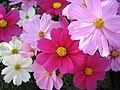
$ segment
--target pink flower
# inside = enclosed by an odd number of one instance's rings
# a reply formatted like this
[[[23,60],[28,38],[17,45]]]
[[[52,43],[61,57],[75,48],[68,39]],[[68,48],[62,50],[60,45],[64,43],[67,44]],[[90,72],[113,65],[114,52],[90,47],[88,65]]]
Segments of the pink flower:
[[[41,8],[39,9],[43,11],[41,12],[45,11],[43,12],[53,15],[58,15],[62,14],[62,10],[65,8],[68,3],[66,0],[38,0],[38,4],[39,4]],[[40,11],[39,10],[39,12],[40,12]]]
[[[37,0],[9,0],[12,1],[10,4],[11,5],[17,4],[21,2],[22,2],[22,8],[23,10],[27,10],[31,7],[37,4]]]
[[[10,41],[11,39],[12,41],[12,36],[19,36],[21,34],[22,30],[18,27],[15,25],[19,20],[20,19],[19,12],[18,10],[13,10],[7,13],[9,14],[6,14],[6,11],[3,5],[0,4],[0,40],[2,40],[6,42]]]
[[[120,16],[120,3],[119,1],[118,13]]]
[[[38,85],[40,89],[51,90],[52,90],[53,86],[58,90],[60,90],[61,86],[62,88],[63,83],[62,79],[60,77],[56,76],[56,75],[55,71],[51,72],[46,71],[43,67],[38,64],[39,63],[34,62],[33,66],[32,67],[32,68],[34,72],[34,77],[36,81],[37,85],[37,87]]]
[[[45,37],[50,39],[51,37],[50,38],[50,33],[51,29],[56,28],[60,26],[58,22],[54,22],[52,21],[52,17],[48,14],[43,14],[43,15],[40,20],[38,16],[35,16],[32,21],[27,21],[27,20],[23,23],[22,27],[23,25],[23,29],[27,32],[25,34],[24,32],[21,36],[22,40],[26,43],[32,44],[31,45],[31,47],[35,49],[39,50],[37,47],[37,43],[38,45],[37,41],[42,38]]]
[[[71,36],[72,40],[80,40],[79,44],[79,48],[81,51],[82,49],[84,53],[89,53],[87,54],[93,55],[97,50],[99,51],[101,56],[108,56],[110,52],[108,47],[108,43],[110,43],[110,45],[117,47],[119,47],[120,43],[120,16],[116,15],[117,13],[118,6],[118,2],[116,0],[112,0],[101,2],[99,1],[101,0],[85,0],[85,4],[86,6],[80,4],[76,2],[77,3],[71,3],[71,4],[67,6],[65,10],[63,10],[63,14],[66,15],[67,15],[68,18],[75,19],[75,21],[71,22],[68,28],[69,29],[69,33]]]
[[[110,70],[111,68],[112,70],[118,72],[116,71],[120,71],[120,48],[112,47],[110,47],[110,54],[107,58],[109,59],[109,64],[107,68],[106,67],[106,71]]]
[[[73,82],[75,86],[79,88],[81,90],[88,88],[86,89],[88,90],[96,90],[97,79],[98,80],[104,80],[105,76],[105,71],[104,71],[108,64],[108,60],[105,58],[101,58],[99,54],[99,53],[96,52],[93,56],[87,56],[86,55],[84,64],[80,65],[80,67],[78,69],[78,73],[75,74],[73,78]]]
[[[37,51],[32,48],[31,45],[26,43],[27,44],[23,44],[22,47],[22,49],[25,53],[22,54],[22,57],[27,58],[27,57],[31,57],[35,55],[36,52],[37,54]]]
[[[68,24],[66,19],[65,18],[61,18],[61,21],[60,21],[62,28],[56,29],[52,29],[51,34],[51,38],[52,38],[51,40],[44,38],[40,39],[38,42],[38,48],[43,52],[39,54],[38,55],[36,58],[36,62],[44,67],[50,72],[55,71],[53,70],[59,69],[62,74],[68,73],[69,72],[74,69],[74,67],[77,65],[81,65],[79,64],[83,63],[83,53],[78,49],[78,45],[79,41],[75,41],[71,40],[69,35],[68,34],[67,26]]]

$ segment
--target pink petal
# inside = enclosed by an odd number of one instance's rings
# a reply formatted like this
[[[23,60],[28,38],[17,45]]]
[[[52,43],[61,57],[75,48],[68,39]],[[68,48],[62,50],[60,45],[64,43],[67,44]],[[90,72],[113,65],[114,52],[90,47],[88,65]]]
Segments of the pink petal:
[[[56,79],[56,81],[53,81],[54,87],[58,90],[60,90],[61,86],[62,88],[63,82],[61,78],[57,76]]]
[[[111,31],[115,33],[120,33],[120,24],[119,26],[120,20],[120,16],[116,16],[118,15],[111,17],[111,18],[106,20],[105,23],[105,28],[106,28]]]
[[[105,72],[103,71],[99,72],[95,72],[94,75],[95,79],[98,80],[104,80],[105,78]]]
[[[14,25],[10,25],[12,26],[9,26],[6,28],[8,32],[12,35],[17,36],[19,36],[22,32],[21,28],[18,27]]]
[[[6,18],[8,22],[8,25],[13,25],[17,23],[20,19],[19,11],[17,10],[13,10],[11,11],[7,14]]]
[[[103,31],[110,44],[111,45],[115,47],[119,47],[120,45],[120,41],[119,43],[120,39],[120,34],[115,33],[105,28],[104,27]]]
[[[48,81],[46,85],[45,90],[52,90],[53,88],[53,80],[50,76],[48,79]]]
[[[73,82],[75,86],[82,90],[83,89],[87,88],[86,87],[86,83],[85,85],[86,81],[86,77],[83,72],[78,72],[80,73],[75,74],[73,78]]]
[[[50,58],[51,54],[47,54],[41,53],[39,54],[38,54],[36,58],[36,62],[41,65],[42,65]]]
[[[102,8],[102,16],[109,17],[110,17],[117,14],[118,4],[119,3],[115,0],[111,0],[107,1],[103,1]]]
[[[43,67],[45,67],[47,71],[52,72],[57,69],[58,69],[59,57],[55,54],[54,54],[50,56],[44,64]]]

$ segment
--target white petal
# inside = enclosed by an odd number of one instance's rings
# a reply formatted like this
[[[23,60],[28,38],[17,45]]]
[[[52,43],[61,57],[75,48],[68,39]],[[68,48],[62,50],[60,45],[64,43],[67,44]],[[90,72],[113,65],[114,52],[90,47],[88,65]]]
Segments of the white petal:
[[[13,68],[13,66],[9,66],[11,67],[7,67],[2,70],[1,75],[3,75],[9,73]]]
[[[22,9],[20,12],[20,18],[22,19],[26,19],[26,14]]]
[[[14,70],[11,71],[5,75],[3,79],[6,81],[4,82],[10,83],[13,78],[14,77],[16,73],[15,74]]]
[[[18,86],[22,84],[22,81],[19,76],[16,75],[13,80],[13,84]]]
[[[30,7],[29,11],[28,9],[28,15],[29,17],[33,17],[35,14],[35,9],[33,7]]]
[[[32,58],[23,58],[25,59],[21,60],[21,67],[24,68],[28,67],[32,65]]]
[[[20,74],[20,78],[21,78],[23,82],[25,82],[29,81],[30,77],[31,77],[29,73],[25,70],[23,69],[21,69],[19,73]]]

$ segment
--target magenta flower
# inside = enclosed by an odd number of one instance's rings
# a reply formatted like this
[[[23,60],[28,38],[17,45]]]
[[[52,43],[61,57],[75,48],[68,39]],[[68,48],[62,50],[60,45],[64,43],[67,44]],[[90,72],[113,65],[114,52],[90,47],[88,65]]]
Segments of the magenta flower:
[[[46,13],[53,15],[58,15],[62,14],[62,10],[66,7],[67,4],[68,6],[68,2],[65,0],[38,0],[38,3],[40,6],[41,7],[39,13],[42,9],[42,13],[44,11]]]
[[[120,71],[120,48],[112,47],[110,47],[110,54],[107,58],[109,59],[109,64],[107,68],[106,67],[106,71],[110,70],[111,68],[112,70],[118,72],[116,71]]]
[[[110,52],[108,47],[108,43],[110,43],[110,45],[117,47],[119,47],[120,43],[120,16],[116,15],[117,13],[118,6],[118,2],[116,0],[112,0],[101,2],[99,1],[101,0],[85,0],[85,5],[82,5],[77,2],[75,3],[71,3],[71,4],[67,6],[65,10],[63,10],[63,14],[66,15],[67,15],[68,18],[75,19],[75,21],[71,22],[68,28],[69,29],[69,33],[71,36],[72,40],[80,40],[79,45],[79,49],[88,54],[93,55],[97,50],[99,51],[101,56],[108,56]]]
[[[37,4],[37,0],[9,0],[12,1],[10,4],[11,5],[17,4],[21,2],[22,2],[22,8],[23,10],[27,10],[31,7]]]
[[[0,40],[2,40],[6,42],[10,41],[11,39],[12,41],[12,36],[19,36],[21,34],[22,30],[18,27],[15,25],[19,20],[20,19],[19,12],[18,10],[13,10],[7,13],[9,14],[6,14],[6,11],[3,5],[0,4]]]
[[[51,38],[52,38],[51,40],[44,38],[40,39],[38,42],[38,48],[43,52],[39,54],[38,55],[36,59],[36,62],[44,67],[50,72],[55,71],[53,70],[59,69],[62,74],[68,73],[69,72],[74,69],[74,67],[77,65],[81,65],[79,64],[83,63],[83,53],[78,49],[78,45],[79,41],[74,41],[70,39],[70,35],[68,35],[67,22],[65,18],[62,18],[60,22],[61,22],[61,24],[62,28],[57,29],[53,29],[51,32]]]
[[[79,88],[81,90],[85,89],[90,90],[96,90],[97,79],[98,80],[103,80],[105,77],[105,71],[104,71],[108,64],[108,60],[105,58],[101,58],[99,54],[99,53],[96,52],[93,56],[87,56],[86,55],[84,64],[80,65],[80,67],[78,69],[78,73],[75,74],[73,78],[73,82],[75,86]]]
[[[48,90],[52,90],[53,89],[53,85],[57,90],[60,90],[61,86],[62,88],[63,83],[62,79],[60,77],[56,76],[56,75],[55,71],[51,72],[49,72],[42,67],[42,66],[35,62],[34,63],[32,67],[32,68],[34,72],[34,77],[36,81],[37,85],[37,87],[38,85],[40,89]]]

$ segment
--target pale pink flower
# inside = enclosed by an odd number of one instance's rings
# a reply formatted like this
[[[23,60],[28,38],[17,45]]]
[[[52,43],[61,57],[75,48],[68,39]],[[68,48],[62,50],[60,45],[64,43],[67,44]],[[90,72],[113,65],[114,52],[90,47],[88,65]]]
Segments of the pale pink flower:
[[[111,47],[109,48],[110,50],[110,54],[107,58],[109,59],[109,64],[107,68],[106,67],[106,71],[110,70],[111,68],[112,70],[118,72],[116,71],[120,71],[120,48],[116,47]]]
[[[32,68],[34,72],[34,77],[36,81],[37,85],[37,87],[38,85],[40,89],[48,90],[52,90],[53,89],[53,85],[57,90],[60,90],[61,86],[62,88],[63,83],[62,79],[60,77],[56,76],[56,75],[55,71],[51,72],[46,71],[43,67],[35,62],[34,63]]]
[[[38,50],[37,45],[38,44],[37,41],[42,38],[45,37],[45,38],[49,38],[50,40],[51,36],[50,38],[50,33],[51,29],[59,27],[59,23],[57,22],[52,21],[52,17],[48,14],[43,14],[43,15],[40,20],[38,16],[34,17],[32,21],[27,21],[27,20],[22,24],[24,25],[22,25],[24,30],[25,30],[26,33],[23,33],[21,36],[22,40],[26,43],[30,43],[32,48],[34,48]]]
[[[63,14],[66,15],[67,15],[67,17],[71,19],[75,19],[75,21],[71,22],[69,26],[68,25],[69,33],[71,36],[72,40],[80,40],[79,45],[79,49],[88,54],[93,55],[97,50],[99,51],[101,56],[108,56],[110,52],[108,47],[108,43],[110,43],[110,45],[117,47],[119,47],[120,43],[120,16],[116,15],[117,13],[118,6],[118,2],[115,0],[108,0],[105,2],[104,3],[99,0],[85,0],[85,2],[86,6],[80,4],[76,2],[77,3],[71,3],[71,4],[67,6],[65,10],[63,10]]]
[[[22,2],[22,9],[27,10],[32,6],[36,5],[37,4],[37,0],[9,0],[11,1],[10,5],[18,4],[18,3]]]

